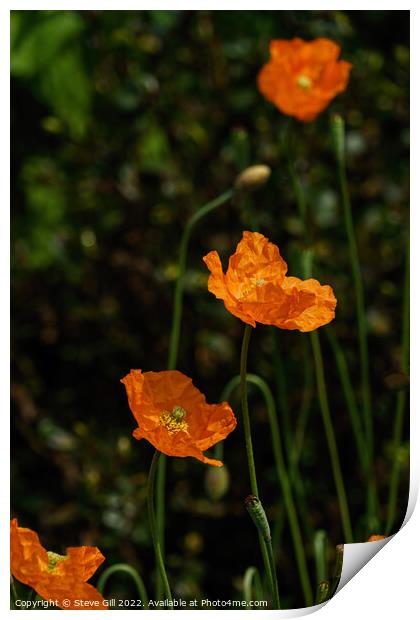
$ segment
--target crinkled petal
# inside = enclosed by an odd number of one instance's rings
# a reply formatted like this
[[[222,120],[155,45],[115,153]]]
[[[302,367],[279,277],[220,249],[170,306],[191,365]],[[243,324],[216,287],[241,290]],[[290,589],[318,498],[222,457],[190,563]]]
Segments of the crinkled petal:
[[[90,584],[86,583],[79,579],[72,582],[56,575],[52,574],[37,585],[35,589],[42,598],[46,600],[56,600],[60,608],[64,609],[93,610],[97,609],[105,610],[109,607],[104,603],[104,599],[97,589]]]
[[[47,571],[48,567],[48,557],[47,552],[40,542],[37,534],[30,529],[19,527],[17,519],[12,519],[10,526],[10,542],[11,564],[11,573],[17,580],[32,587],[36,584],[43,572]]]
[[[288,314],[279,318],[275,325],[284,329],[297,329],[303,332],[312,331],[334,320],[337,301],[332,289],[329,285],[321,285],[316,279],[310,279],[303,281],[294,277],[286,277],[284,282],[283,287],[292,300]]]
[[[81,546],[79,547],[71,547],[67,548],[67,553],[68,559],[62,563],[64,571],[63,574],[66,574],[70,571],[84,581],[88,581],[98,568],[104,561],[105,557],[97,547],[85,546]]]
[[[208,464],[220,466],[220,462],[209,459],[203,455],[203,451],[226,437],[236,426],[236,419],[228,403],[208,405],[204,396],[193,384],[190,378],[177,371],[163,371],[158,373],[154,372],[142,373],[141,394],[138,398],[129,397],[129,404],[140,427],[134,430],[133,435],[137,440],[145,439],[161,452],[170,456],[183,457],[192,456]],[[176,406],[184,409],[185,415],[180,426],[168,426],[167,418]],[[135,380],[141,371],[132,371],[134,383],[126,376],[123,381],[126,386],[130,386],[130,396],[136,389]],[[153,424],[144,424],[145,421],[153,420]],[[137,410],[132,410],[134,402]]]

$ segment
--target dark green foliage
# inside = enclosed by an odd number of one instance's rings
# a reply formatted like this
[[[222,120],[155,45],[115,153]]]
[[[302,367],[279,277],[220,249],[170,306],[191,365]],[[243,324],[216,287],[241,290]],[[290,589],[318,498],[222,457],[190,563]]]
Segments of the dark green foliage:
[[[235,248],[243,230],[256,227],[278,244],[292,274],[299,275],[304,238],[290,181],[281,135],[287,123],[293,129],[297,164],[310,209],[314,257],[321,281],[333,285],[338,301],[335,333],[344,349],[360,405],[357,332],[354,294],[329,126],[330,113],[339,112],[346,121],[348,175],[367,306],[374,415],[375,467],[383,523],[386,515],[390,471],[394,458],[402,459],[398,524],[405,514],[408,478],[408,427],[398,456],[391,443],[397,395],[394,378],[403,377],[397,388],[406,390],[401,365],[401,317],[409,191],[408,145],[409,139],[409,13],[398,11],[12,11],[12,53],[12,510],[23,525],[37,529],[47,548],[60,553],[66,545],[93,544],[100,547],[110,564],[124,561],[139,570],[151,592],[153,559],[147,520],[145,481],[153,449],[130,436],[135,426],[120,380],[130,369],[163,370],[166,364],[179,239],[184,223],[197,207],[230,188],[238,172],[249,163],[265,163],[274,170],[268,183],[249,198],[219,208],[195,229],[188,260],[184,317],[178,368],[191,376],[210,402],[217,401],[227,380],[238,374],[242,326],[207,290],[207,271],[201,257],[216,248],[225,259]],[[167,490],[167,568],[175,594],[183,597],[238,598],[241,578],[249,565],[259,566],[258,544],[242,500],[249,494],[241,424],[224,445],[224,460],[231,476],[228,491],[217,500],[205,491],[206,466],[192,459],[169,459]],[[278,411],[287,408],[294,433],[305,381],[312,394],[299,467],[311,521],[303,530],[315,588],[315,568],[310,531],[326,530],[330,547],[329,574],[333,571],[335,545],[342,542],[340,519],[314,384],[304,377],[304,334],[281,331],[277,356],[282,362],[282,380],[276,380],[271,331],[258,326],[250,350],[248,371],[260,374],[278,394]],[[342,57],[354,64],[349,86],[314,123],[302,124],[286,119],[256,89],[256,73],[267,58],[270,38],[331,37],[342,45]],[[302,605],[289,529],[276,527],[284,517],[269,440],[267,413],[259,395],[250,390],[250,403],[261,498],[276,540],[281,602],[285,607]],[[366,540],[364,484],[334,360],[326,335],[320,330],[330,402],[356,540]],[[119,593],[130,595],[129,583],[122,580]],[[239,402],[233,397],[231,405],[239,415]]]

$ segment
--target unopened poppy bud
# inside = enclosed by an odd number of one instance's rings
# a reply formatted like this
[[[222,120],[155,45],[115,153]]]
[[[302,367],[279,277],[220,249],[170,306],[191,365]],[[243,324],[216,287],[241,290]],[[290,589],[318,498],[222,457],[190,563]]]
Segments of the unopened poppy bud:
[[[326,580],[319,582],[317,589],[316,598],[315,604],[320,604],[326,601],[328,597],[330,586],[329,582]]]
[[[208,468],[206,472],[205,481],[205,486],[206,492],[210,499],[214,501],[220,500],[226,493],[229,487],[230,478],[228,468],[225,466],[218,468]]]
[[[251,166],[242,171],[237,177],[235,181],[235,188],[240,191],[253,191],[266,183],[271,174],[271,169],[266,165],[259,164]]]
[[[344,548],[344,544],[336,545],[336,561],[332,583],[331,590],[331,598],[335,592],[339,583],[341,576],[343,564]]]
[[[337,159],[340,165],[344,163],[345,153],[345,131],[344,120],[340,115],[336,114],[332,116],[331,125],[333,143]]]
[[[271,542],[271,534],[269,524],[266,515],[265,511],[258,497],[253,495],[249,495],[245,500],[245,506],[258,530],[266,542]]]

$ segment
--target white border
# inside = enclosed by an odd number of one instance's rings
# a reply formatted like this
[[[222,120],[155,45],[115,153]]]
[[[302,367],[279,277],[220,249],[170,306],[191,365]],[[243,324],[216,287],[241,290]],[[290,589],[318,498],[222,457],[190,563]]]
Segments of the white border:
[[[355,612],[369,618],[375,614],[385,620],[398,615],[408,620],[419,615],[417,553],[420,528],[420,515],[418,507],[412,515],[418,492],[420,450],[419,437],[418,386],[420,385],[417,360],[412,355],[411,366],[412,385],[411,426],[411,475],[410,500],[405,525],[400,532],[389,540],[381,554],[372,559],[351,581],[349,585],[317,612],[320,620],[353,620]],[[9,516],[9,422],[7,413],[9,409],[9,345],[10,340],[9,297],[10,286],[9,271],[9,258],[10,252],[9,231],[10,221],[8,207],[10,199],[9,164],[10,141],[9,136],[10,101],[9,90],[9,10],[66,9],[141,10],[147,8],[181,10],[211,9],[216,10],[255,10],[255,4],[246,1],[201,3],[184,2],[177,4],[156,1],[146,7],[136,2],[90,2],[88,6],[80,1],[70,3],[57,0],[53,2],[44,1],[40,7],[31,2],[15,2],[0,11],[2,32],[0,37],[1,55],[0,61],[2,90],[0,99],[1,155],[0,173],[2,194],[1,229],[4,238],[0,244],[1,304],[2,349],[0,373],[2,384],[2,413],[1,452],[4,456],[0,469],[0,487],[3,491],[0,503],[0,523],[8,525],[0,529],[1,550],[4,555],[0,564],[0,608],[8,614],[19,614],[24,612],[9,610],[8,564]],[[413,136],[412,157],[413,162],[411,212],[412,248],[411,257],[412,273],[411,304],[412,310],[418,307],[418,287],[416,274],[420,273],[418,243],[420,203],[417,178],[420,163],[419,154],[419,125],[414,114],[411,132]],[[418,42],[419,22],[417,13],[410,4],[402,3],[396,8],[393,2],[369,2],[369,9],[364,2],[356,1],[351,3],[351,10],[405,10],[411,10],[412,87],[411,108],[417,111],[419,107],[418,76],[413,74],[413,66],[417,74],[420,59]],[[339,8],[333,3],[294,2],[289,4],[260,0],[257,10],[332,10]],[[295,617],[317,609],[247,612],[247,617]],[[192,619],[202,614],[226,615],[236,620],[243,611],[191,611],[188,617]],[[413,321],[411,339],[413,351],[418,351],[419,331]],[[343,573],[352,567],[348,564],[352,552],[349,548],[358,545],[346,545]],[[171,612],[161,611],[160,616],[172,617]],[[156,612],[144,611],[145,616]],[[91,612],[99,617],[102,612]],[[49,611],[61,615],[61,611]]]

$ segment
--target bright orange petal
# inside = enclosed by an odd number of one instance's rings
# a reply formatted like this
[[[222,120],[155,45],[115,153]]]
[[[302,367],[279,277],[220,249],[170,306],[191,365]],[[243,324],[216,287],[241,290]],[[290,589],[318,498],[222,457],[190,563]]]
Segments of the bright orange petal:
[[[333,41],[329,39],[325,38],[317,38],[307,44],[308,51],[307,53],[312,62],[316,62],[320,64],[324,64],[328,62],[337,60],[339,56],[341,49],[339,45]]]
[[[346,89],[351,65],[345,61],[338,61],[340,47],[335,42],[325,38],[320,38],[307,42],[296,38],[289,41],[281,40],[275,40],[270,43],[270,61],[262,67],[257,78],[257,84],[260,92],[282,112],[305,122],[313,120],[326,108],[335,96]]]
[[[147,372],[133,371],[122,380],[126,386],[130,407],[140,426],[132,433],[136,439],[146,439],[158,450],[170,456],[184,457],[191,456],[209,464],[220,466],[221,462],[210,460],[202,452],[227,436],[236,427],[236,419],[229,405],[225,403],[218,405],[208,405],[203,394],[194,386],[190,378],[177,371]],[[173,409],[182,409],[184,417],[177,421],[172,415]],[[142,380],[138,382],[139,393],[136,395],[136,382],[142,373]],[[133,411],[133,403],[137,410]],[[153,424],[147,424],[153,419]]]
[[[291,277],[286,277],[287,265],[280,255],[279,249],[261,234],[245,231],[235,253],[230,257],[228,270],[224,278],[225,291],[230,295],[228,302],[224,296],[225,307],[234,315],[255,327],[257,322],[286,329],[297,329],[301,331],[310,331],[328,323],[334,318],[336,300],[330,285],[321,286],[319,282],[313,279],[305,281]],[[219,264],[219,272],[223,275]]]
[[[71,571],[81,579],[84,581],[88,581],[96,571],[99,566],[104,562],[105,558],[97,547],[85,546],[78,547],[71,547],[67,548],[67,554],[68,558],[64,563],[63,561],[64,574],[67,574],[71,566]]]
[[[317,280],[311,279],[303,281],[297,278],[291,277],[287,277],[284,282],[283,287],[293,301],[286,316],[282,317],[276,324],[279,327],[286,329],[297,329],[303,332],[312,331],[332,321],[335,315],[335,310],[337,302],[332,289],[329,285],[322,286]]]
[[[39,579],[41,574],[48,569],[48,556],[46,551],[40,542],[37,534],[33,531],[27,528],[22,528],[18,526],[17,519],[12,519],[10,527],[10,537],[11,569],[12,575],[19,581],[32,587]]]
[[[228,295],[225,282],[225,278],[220,258],[216,251],[212,251],[202,258],[207,266],[211,274],[208,281],[208,290],[214,294],[219,299],[226,299]]]
[[[91,585],[80,580],[80,578],[73,581],[52,574],[42,582],[37,584],[36,591],[44,600],[57,600],[58,606],[63,609],[93,610],[97,609],[105,610],[109,607],[104,603],[104,599],[97,589]]]

